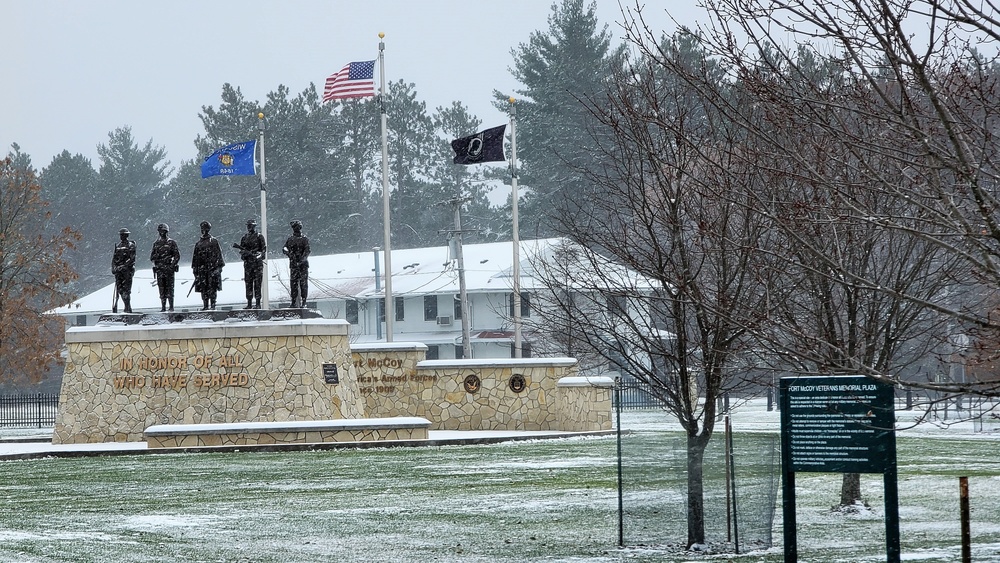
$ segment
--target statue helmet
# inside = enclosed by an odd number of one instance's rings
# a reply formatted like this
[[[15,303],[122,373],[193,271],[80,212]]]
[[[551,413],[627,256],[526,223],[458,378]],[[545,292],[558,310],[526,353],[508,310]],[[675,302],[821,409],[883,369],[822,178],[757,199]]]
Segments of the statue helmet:
[[[293,228],[301,228],[303,223],[299,220],[294,220],[290,222],[290,226]]]
[[[165,223],[161,223],[157,225],[157,230],[160,231],[160,230],[169,232],[169,226]]]
[[[257,224],[256,220],[254,219],[249,219],[246,221],[246,225],[252,225],[256,226]]]
[[[122,235],[129,235],[130,233],[130,231],[126,228],[122,228],[119,230],[119,234]]]
[[[202,221],[199,226],[203,229],[211,229],[212,227],[211,223],[207,221]]]

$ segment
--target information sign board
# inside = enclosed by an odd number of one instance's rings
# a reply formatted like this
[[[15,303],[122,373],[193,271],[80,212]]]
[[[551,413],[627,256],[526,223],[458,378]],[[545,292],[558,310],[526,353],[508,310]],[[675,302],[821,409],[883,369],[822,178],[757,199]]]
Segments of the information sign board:
[[[783,452],[788,471],[799,472],[884,473],[895,458],[893,388],[863,376],[824,376],[781,378],[781,413]]]
[[[866,473],[883,473],[885,511],[887,563],[900,562],[900,546],[895,435],[894,396],[893,387],[863,376],[800,376],[780,379],[784,551],[785,561],[797,561],[796,501],[795,472]]]

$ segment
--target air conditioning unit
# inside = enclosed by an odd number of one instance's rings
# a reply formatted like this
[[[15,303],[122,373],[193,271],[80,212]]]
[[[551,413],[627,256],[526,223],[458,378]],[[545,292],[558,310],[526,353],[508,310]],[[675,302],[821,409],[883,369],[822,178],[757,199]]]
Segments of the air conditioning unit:
[[[438,316],[437,319],[437,325],[444,326],[450,326],[452,323],[452,316]]]

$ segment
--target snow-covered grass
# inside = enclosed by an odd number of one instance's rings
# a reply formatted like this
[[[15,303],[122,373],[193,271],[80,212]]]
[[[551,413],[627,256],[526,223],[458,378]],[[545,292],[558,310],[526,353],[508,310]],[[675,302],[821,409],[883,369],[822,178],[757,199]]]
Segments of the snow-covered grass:
[[[628,548],[617,548],[616,441],[613,437],[526,441],[492,445],[270,453],[181,454],[40,459],[0,462],[0,562],[127,561],[323,562],[328,561],[558,561],[589,562],[638,561],[782,561],[779,497],[773,527],[774,547],[739,555],[680,553],[659,535],[643,541],[643,528],[684,527],[683,438],[661,412],[625,412],[622,426],[635,432],[624,438]],[[1000,561],[1000,435],[956,427],[900,431],[898,440],[901,529],[904,561],[941,563],[959,561],[958,475],[968,475],[971,489],[973,561]],[[862,484],[868,506],[850,513],[830,511],[839,498],[840,475],[798,473],[797,481],[799,561],[817,563],[885,561],[881,475],[863,475]],[[777,436],[778,415],[755,404],[740,408],[734,415],[738,456]],[[743,458],[737,474],[760,479],[768,463]]]

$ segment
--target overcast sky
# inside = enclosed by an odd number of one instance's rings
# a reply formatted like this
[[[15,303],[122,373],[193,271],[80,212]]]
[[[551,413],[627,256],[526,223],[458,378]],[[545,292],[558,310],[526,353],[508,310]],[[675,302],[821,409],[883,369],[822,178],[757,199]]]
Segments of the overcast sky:
[[[204,105],[218,107],[224,82],[240,88],[246,100],[261,101],[281,84],[298,94],[314,82],[321,91],[324,79],[350,61],[378,58],[378,32],[385,32],[386,80],[411,82],[430,111],[460,100],[489,127],[506,122],[507,116],[491,106],[493,89],[512,94],[518,85],[510,74],[512,48],[527,41],[532,31],[546,30],[553,0],[472,1],[468,0],[312,0],[207,2],[190,0],[148,1],[104,0],[0,0],[0,99],[3,109],[0,125],[0,156],[6,155],[16,141],[39,170],[63,150],[85,155],[98,167],[96,145],[107,142],[109,131],[128,124],[140,146],[149,140],[166,149],[172,165],[198,157],[192,141],[203,131],[198,115]],[[661,5],[668,4],[673,15],[687,24],[699,17],[687,0],[668,3],[649,2],[644,14],[658,27],[671,32],[674,26]],[[618,0],[597,0],[598,15],[620,39]]]

